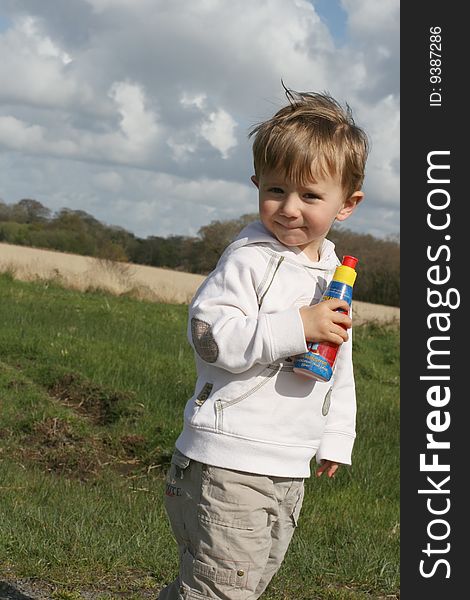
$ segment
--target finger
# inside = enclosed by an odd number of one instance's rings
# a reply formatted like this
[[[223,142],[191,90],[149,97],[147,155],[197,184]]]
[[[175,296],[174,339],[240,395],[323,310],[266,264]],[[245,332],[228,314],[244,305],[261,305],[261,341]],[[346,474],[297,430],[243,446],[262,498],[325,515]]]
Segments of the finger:
[[[344,342],[348,341],[349,337],[347,331],[343,328],[340,326],[336,325],[332,325],[330,332],[330,334],[335,338],[331,340],[333,343],[337,343],[340,344]]]
[[[328,477],[330,478],[334,477],[339,467],[339,465],[338,464],[334,464],[330,466],[327,472]]]
[[[330,337],[326,341],[332,345],[341,346],[345,341],[343,338],[335,334],[330,334]]]
[[[319,468],[317,469],[316,474],[317,477],[320,477],[327,468],[329,463],[323,462]]]
[[[352,321],[350,317],[344,314],[344,313],[335,312],[332,316],[332,321],[337,324],[341,325],[342,327],[349,328],[352,326]]]
[[[328,305],[330,309],[335,311],[339,309],[346,311],[348,314],[349,312],[350,305],[344,300],[335,298],[332,298],[325,301],[324,302]]]

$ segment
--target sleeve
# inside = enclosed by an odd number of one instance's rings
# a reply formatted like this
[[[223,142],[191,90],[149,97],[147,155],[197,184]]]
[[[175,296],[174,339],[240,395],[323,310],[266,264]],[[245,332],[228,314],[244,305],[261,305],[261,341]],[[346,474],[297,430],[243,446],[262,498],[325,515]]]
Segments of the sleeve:
[[[356,397],[352,358],[352,329],[349,329],[349,340],[343,343],[339,350],[334,376],[334,380],[331,392],[330,405],[324,434],[316,454],[316,460],[319,464],[322,459],[329,460],[348,465],[351,465],[351,456],[355,438],[356,404]]]
[[[245,247],[232,252],[227,258],[223,257],[214,271],[210,274],[196,294],[189,308],[188,338],[195,351],[202,360],[234,373],[240,373],[249,369],[256,363],[269,364],[285,357],[307,351],[302,321],[297,307],[289,307],[278,312],[268,313],[260,312],[256,292],[259,273],[263,274],[265,262],[261,254],[254,248]]]

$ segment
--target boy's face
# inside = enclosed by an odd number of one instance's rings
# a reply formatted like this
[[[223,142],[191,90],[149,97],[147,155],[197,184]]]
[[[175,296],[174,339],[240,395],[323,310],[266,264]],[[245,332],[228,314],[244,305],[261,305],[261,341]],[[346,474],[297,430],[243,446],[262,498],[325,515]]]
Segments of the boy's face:
[[[283,244],[290,247],[295,246],[304,251],[311,260],[317,261],[319,257],[319,250],[325,237],[335,220],[342,221],[349,217],[363,197],[363,193],[359,191],[347,198],[339,181],[329,176],[323,179],[312,180],[305,187],[290,181],[280,172],[275,170],[264,172],[260,176],[258,180],[255,175],[251,178],[253,182],[259,189],[259,207],[260,219],[267,229]]]

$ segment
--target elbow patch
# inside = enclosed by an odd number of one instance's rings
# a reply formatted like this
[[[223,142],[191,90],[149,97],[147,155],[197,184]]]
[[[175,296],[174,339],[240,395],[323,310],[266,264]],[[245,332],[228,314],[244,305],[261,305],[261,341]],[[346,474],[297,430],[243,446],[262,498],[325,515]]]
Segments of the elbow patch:
[[[194,346],[197,353],[203,360],[209,363],[213,363],[217,360],[219,351],[217,344],[213,336],[211,327],[208,323],[196,318],[191,318],[191,334]]]

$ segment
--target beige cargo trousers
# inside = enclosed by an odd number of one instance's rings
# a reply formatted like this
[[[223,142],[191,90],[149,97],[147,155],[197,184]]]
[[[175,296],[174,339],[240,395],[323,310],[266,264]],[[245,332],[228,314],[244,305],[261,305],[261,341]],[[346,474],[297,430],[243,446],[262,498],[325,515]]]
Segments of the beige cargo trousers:
[[[260,597],[281,564],[295,529],[303,500],[304,482],[303,478],[288,478],[259,475],[210,466],[191,460],[175,449],[167,477],[165,497],[165,506],[174,535],[178,545],[180,558],[179,577],[160,592],[159,600],[201,600],[209,598],[223,600],[254,600]]]

